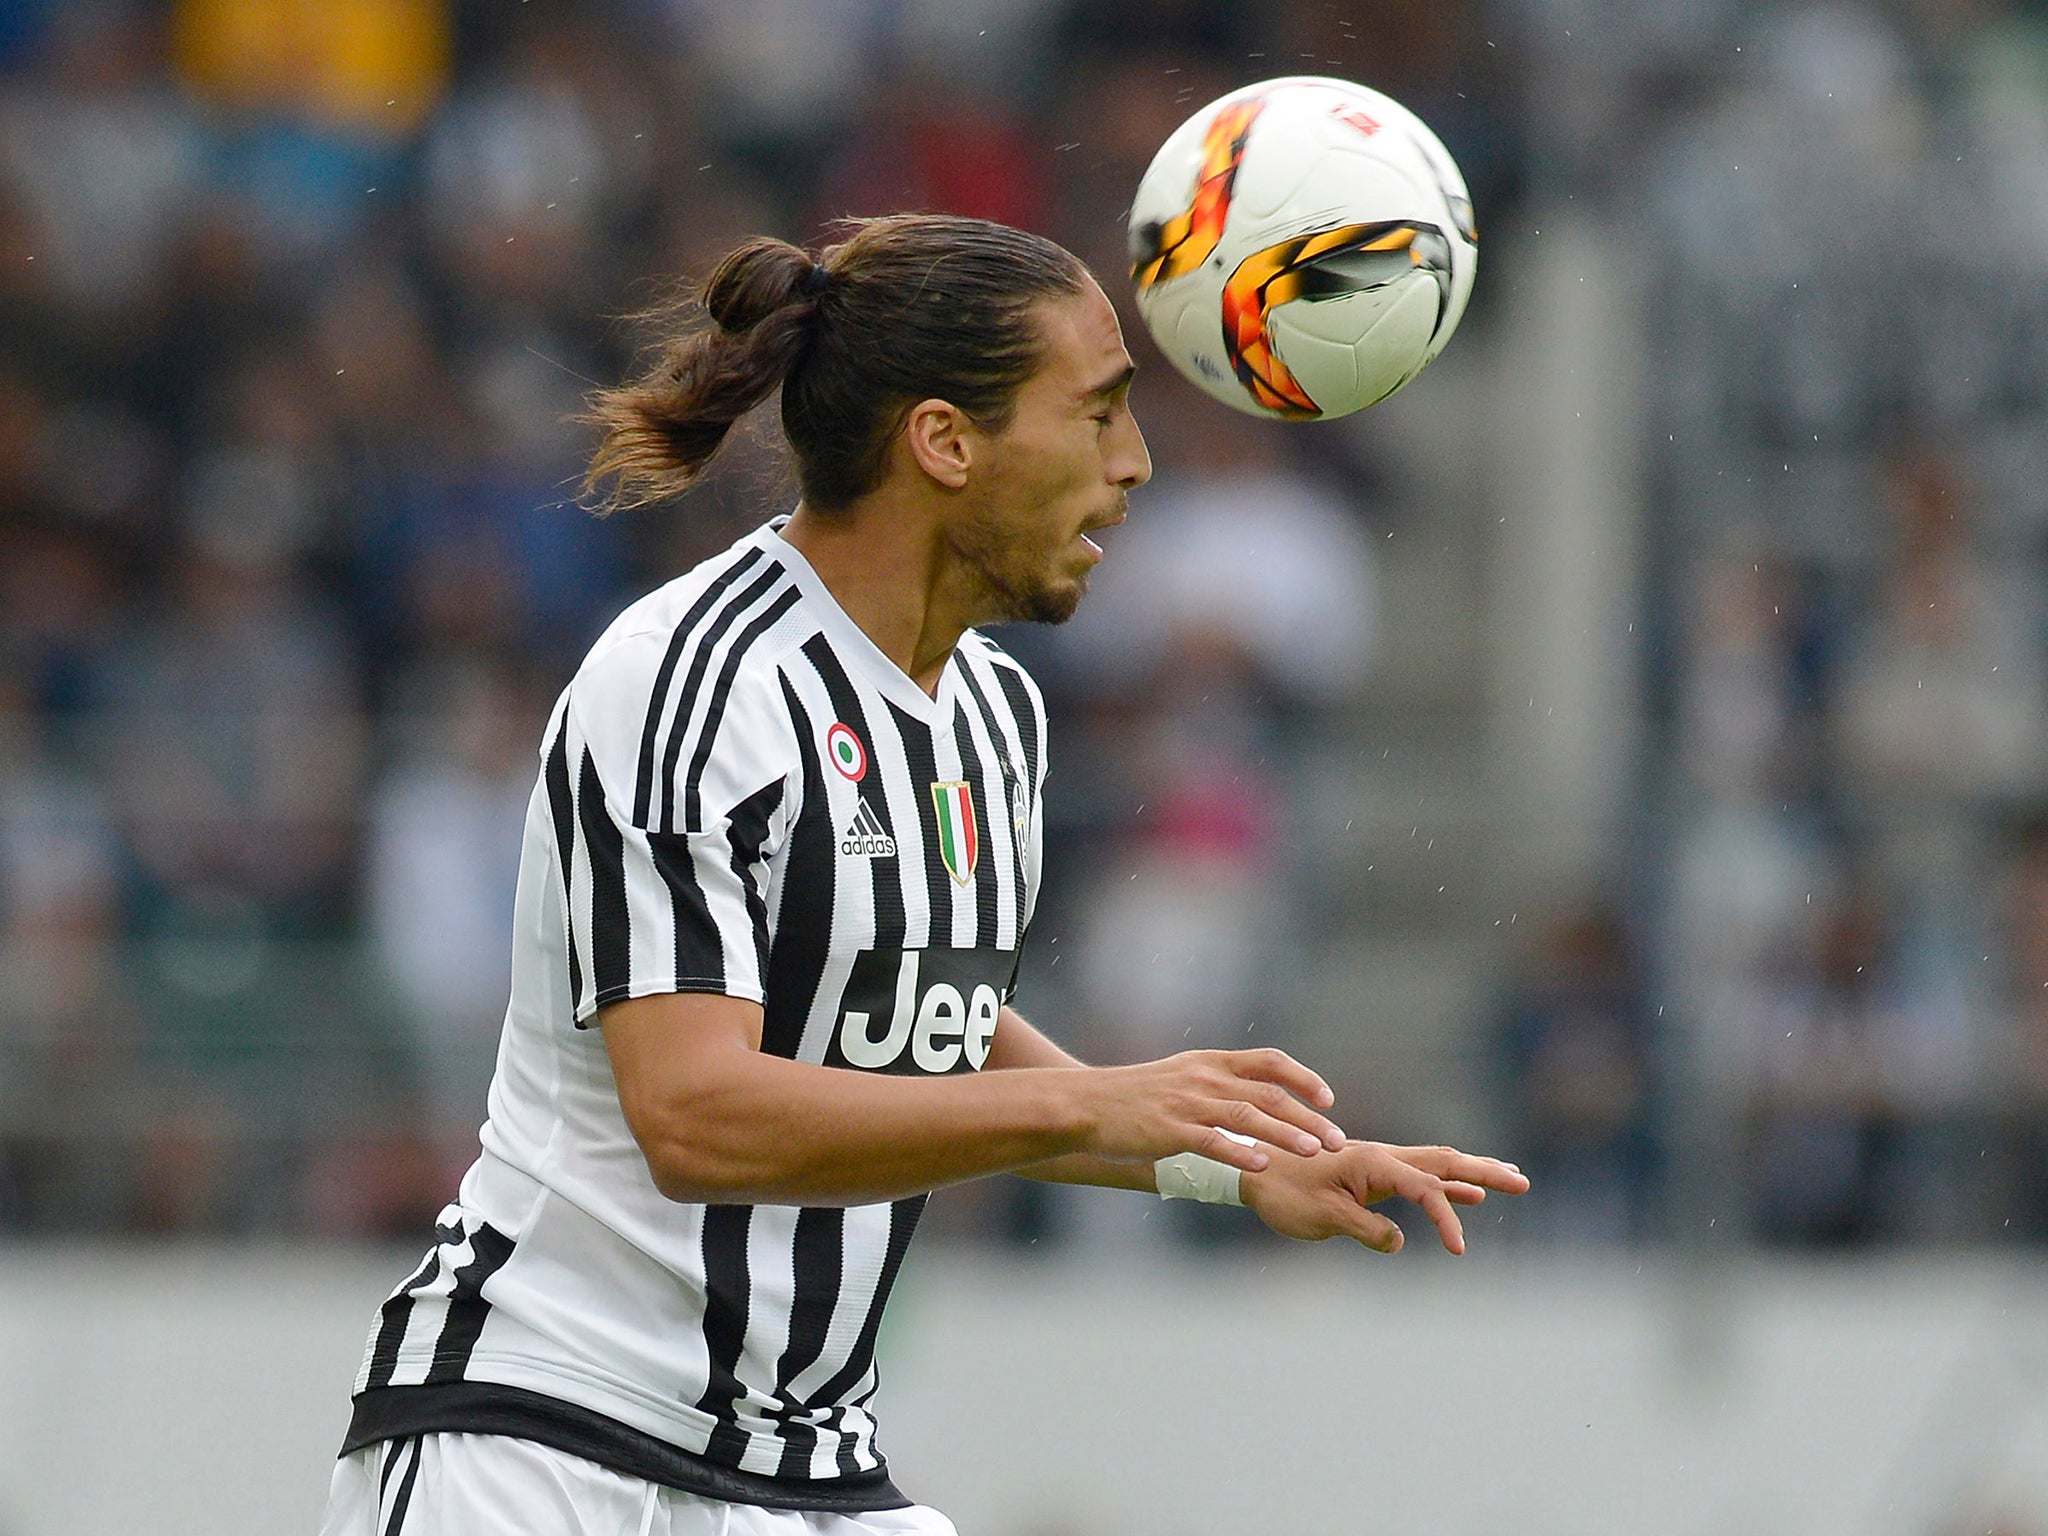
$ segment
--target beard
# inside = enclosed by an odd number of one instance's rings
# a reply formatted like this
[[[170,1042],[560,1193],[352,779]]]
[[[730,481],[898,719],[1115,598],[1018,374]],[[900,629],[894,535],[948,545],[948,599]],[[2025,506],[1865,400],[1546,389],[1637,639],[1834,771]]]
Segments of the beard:
[[[1027,584],[1016,583],[999,586],[990,578],[990,590],[996,611],[990,622],[1026,622],[1053,625],[1063,624],[1073,617],[1086,590],[1086,577],[1082,576],[1062,585],[1043,580]],[[984,572],[985,580],[992,574]]]
[[[1052,566],[1050,555],[988,522],[976,522],[955,537],[955,551],[976,574],[983,589],[982,607],[989,617],[978,622],[1026,622],[1057,625],[1072,619],[1086,591],[1087,576],[1067,577]]]

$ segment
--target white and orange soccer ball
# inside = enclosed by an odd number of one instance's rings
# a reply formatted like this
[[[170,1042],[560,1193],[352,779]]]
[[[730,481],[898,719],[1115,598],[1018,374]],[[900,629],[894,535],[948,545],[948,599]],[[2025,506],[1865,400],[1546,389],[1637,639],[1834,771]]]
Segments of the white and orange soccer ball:
[[[1128,224],[1138,308],[1161,350],[1192,382],[1217,399],[1254,415],[1294,420],[1338,417],[1383,400],[1414,378],[1447,344],[1465,309],[1476,274],[1477,230],[1465,183],[1453,159],[1423,121],[1389,97],[1344,80],[1303,76],[1271,80],[1236,90],[1198,111],[1164,143],[1139,185]]]

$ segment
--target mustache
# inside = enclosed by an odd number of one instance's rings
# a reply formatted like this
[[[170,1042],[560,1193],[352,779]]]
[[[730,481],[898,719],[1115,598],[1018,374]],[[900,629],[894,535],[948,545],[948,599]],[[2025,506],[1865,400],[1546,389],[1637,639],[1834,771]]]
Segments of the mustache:
[[[1087,533],[1118,524],[1125,520],[1128,513],[1128,494],[1120,492],[1109,514],[1088,520],[1082,527],[1082,532]]]

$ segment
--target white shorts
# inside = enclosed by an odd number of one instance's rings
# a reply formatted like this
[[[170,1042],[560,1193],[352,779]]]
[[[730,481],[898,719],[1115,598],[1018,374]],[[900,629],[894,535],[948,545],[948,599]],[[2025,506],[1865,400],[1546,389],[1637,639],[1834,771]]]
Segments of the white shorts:
[[[950,1519],[924,1506],[856,1513],[799,1512],[727,1503],[660,1486],[525,1440],[495,1435],[435,1433],[370,1445],[337,1461],[321,1536],[958,1536]]]

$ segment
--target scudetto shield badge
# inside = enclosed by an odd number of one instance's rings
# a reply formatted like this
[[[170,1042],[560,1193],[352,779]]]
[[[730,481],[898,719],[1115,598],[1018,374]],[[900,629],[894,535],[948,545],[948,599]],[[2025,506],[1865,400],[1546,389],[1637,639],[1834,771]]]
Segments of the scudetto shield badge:
[[[977,864],[979,847],[978,829],[970,785],[966,781],[933,782],[931,789],[936,808],[941,858],[956,882],[964,886],[971,882]]]

